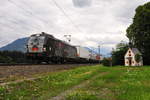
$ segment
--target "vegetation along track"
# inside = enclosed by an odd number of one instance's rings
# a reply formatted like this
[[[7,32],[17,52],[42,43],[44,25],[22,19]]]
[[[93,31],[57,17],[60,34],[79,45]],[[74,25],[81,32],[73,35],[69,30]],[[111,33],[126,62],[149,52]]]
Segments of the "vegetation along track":
[[[46,74],[48,73],[57,71],[62,70],[67,70],[77,67],[91,65],[89,64],[63,64],[57,65],[59,64],[55,65],[54,64],[48,65],[43,65],[45,64],[37,65],[22,64],[18,65],[11,65],[5,66],[7,65],[1,66],[0,67],[0,83],[4,83],[6,82],[18,80],[22,79],[31,78],[42,74]]]

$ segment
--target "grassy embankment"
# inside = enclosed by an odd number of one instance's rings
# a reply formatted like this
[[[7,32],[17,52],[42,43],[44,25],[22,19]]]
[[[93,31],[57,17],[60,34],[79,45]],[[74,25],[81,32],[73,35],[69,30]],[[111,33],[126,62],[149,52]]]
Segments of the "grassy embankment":
[[[101,67],[101,69],[106,71],[105,74],[99,76],[94,79],[91,80],[88,84],[83,87],[79,89],[74,90],[73,92],[67,95],[65,100],[150,100],[150,67],[146,66],[144,67],[111,67],[109,68]]]
[[[85,80],[86,80],[92,77],[97,74],[101,71],[99,66],[91,66],[87,67],[83,67],[77,68],[71,70],[67,70],[59,72],[50,73],[49,75],[43,76],[40,78],[35,80],[19,82],[20,83],[11,84],[4,86],[0,86],[0,100],[36,100],[45,100],[50,98],[53,96],[55,96],[60,93],[72,87],[73,86],[78,84]]]
[[[70,88],[83,82],[88,79],[89,79],[88,83],[87,83],[82,87],[74,90],[70,93],[65,96],[66,100],[150,100],[150,67],[147,66],[143,67],[123,67],[119,66],[115,67],[105,67],[95,66],[91,67],[82,67],[74,69],[61,72],[51,73],[50,75],[44,76],[42,78],[32,81],[26,81],[19,83],[15,84],[11,84],[0,88],[0,99],[7,100],[36,100],[40,99],[41,100],[45,100],[57,95]]]

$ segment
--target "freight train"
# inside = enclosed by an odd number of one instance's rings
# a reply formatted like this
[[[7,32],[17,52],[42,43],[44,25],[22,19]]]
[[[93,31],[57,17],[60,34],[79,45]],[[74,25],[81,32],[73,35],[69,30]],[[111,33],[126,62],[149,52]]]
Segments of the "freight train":
[[[31,35],[27,43],[27,50],[26,54],[27,58],[37,62],[40,63],[40,62],[55,63],[66,63],[70,62],[79,63],[92,63],[99,62],[100,58],[99,56],[89,51],[83,47],[79,46],[73,46],[69,44],[68,43],[56,38],[53,36],[44,32],[43,32],[39,34],[35,34]]]

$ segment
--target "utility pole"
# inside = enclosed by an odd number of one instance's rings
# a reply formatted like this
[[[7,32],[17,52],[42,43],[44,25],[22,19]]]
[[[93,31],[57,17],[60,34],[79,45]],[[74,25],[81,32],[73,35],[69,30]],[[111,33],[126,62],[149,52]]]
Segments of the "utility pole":
[[[68,41],[70,44],[71,40],[71,35],[64,35],[64,36]]]
[[[99,53],[99,64],[100,62],[100,57],[101,59],[100,54],[100,45],[98,45]]]

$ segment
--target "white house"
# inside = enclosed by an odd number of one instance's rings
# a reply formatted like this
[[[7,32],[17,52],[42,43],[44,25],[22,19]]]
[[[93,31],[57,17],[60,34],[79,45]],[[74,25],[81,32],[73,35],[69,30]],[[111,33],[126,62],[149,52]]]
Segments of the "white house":
[[[143,60],[142,55],[138,49],[136,48],[129,48],[124,57],[125,65],[126,66],[143,66]],[[140,55],[140,58],[138,62],[136,60],[136,56],[135,58],[136,55]]]

